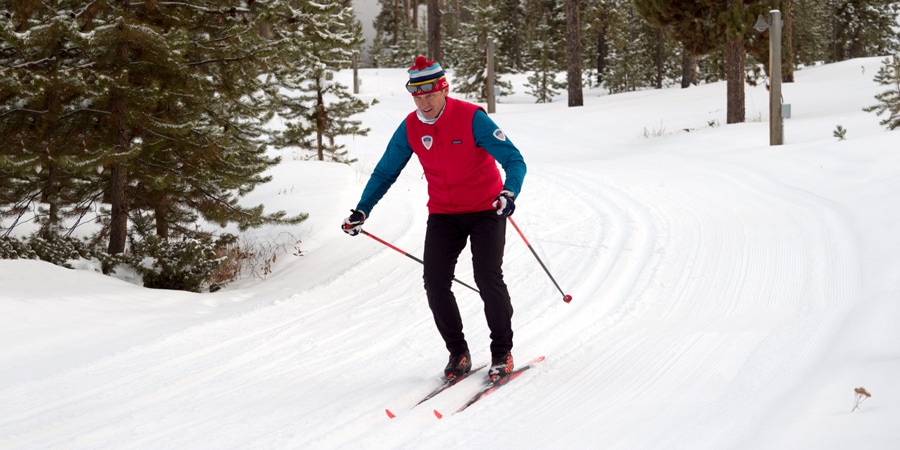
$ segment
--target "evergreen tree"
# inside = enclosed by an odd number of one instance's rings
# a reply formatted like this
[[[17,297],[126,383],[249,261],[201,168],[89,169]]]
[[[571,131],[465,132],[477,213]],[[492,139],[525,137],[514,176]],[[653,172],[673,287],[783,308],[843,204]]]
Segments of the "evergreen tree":
[[[447,53],[457,56],[456,64],[453,68],[453,91],[475,96],[476,101],[485,101],[487,97],[487,59],[486,50],[488,38],[494,39],[494,15],[496,10],[492,6],[490,0],[475,0],[470,3],[466,3],[464,7],[472,21],[463,23],[460,30],[460,36],[450,41],[451,50]],[[509,72],[505,60],[495,57],[494,75],[495,74],[494,86],[500,89],[499,97],[512,94],[512,84],[501,79],[501,75]]]
[[[875,97],[879,103],[875,105],[864,108],[865,112],[874,112],[879,116],[887,112],[887,117],[878,123],[892,130],[900,127],[900,55],[895,55],[884,60],[878,72],[873,80],[884,86],[889,86],[889,89],[876,95]]]
[[[236,223],[243,229],[269,222],[297,223],[305,216],[286,217],[284,212],[265,214],[262,206],[244,207],[238,199],[268,178],[260,174],[279,161],[265,156],[266,139],[263,127],[269,116],[260,76],[274,61],[274,55],[292,51],[292,42],[269,39],[261,30],[291,13],[286,3],[240,2],[225,6],[219,1],[176,3],[149,1],[139,4],[126,3],[59,1],[51,8],[38,1],[16,4],[23,7],[3,11],[10,20],[3,27],[4,48],[21,49],[4,53],[4,72],[11,67],[16,74],[1,92],[4,134],[19,137],[19,144],[3,143],[3,167],[28,180],[22,164],[39,160],[48,181],[65,175],[66,182],[52,181],[47,186],[79,186],[79,190],[50,188],[48,193],[78,193],[58,197],[79,208],[98,198],[109,206],[104,234],[109,236],[108,253],[123,252],[130,218],[148,211],[155,219],[157,235],[167,239],[171,228],[187,233],[198,216],[217,224]],[[38,45],[31,41],[18,45],[8,31],[44,30],[47,23],[63,29]],[[4,190],[4,202],[21,193]],[[30,92],[23,85],[38,82],[38,88]]]
[[[691,54],[697,56],[725,50],[727,90],[727,123],[743,122],[745,116],[744,109],[744,85],[746,41],[752,37],[746,32],[755,21],[759,13],[769,6],[769,0],[709,0],[702,2],[654,0],[635,0],[634,4],[639,13],[653,24],[664,28],[682,43],[683,48]]]
[[[84,79],[76,75],[80,51],[73,43],[79,33],[73,21],[41,1],[19,1],[0,7],[0,15],[8,20],[0,21],[0,63],[4,76],[0,78],[0,134],[5,137],[0,140],[0,217],[12,217],[14,225],[32,219],[41,226],[40,235],[49,239],[52,230],[61,226],[63,217],[77,214],[90,204],[79,200],[91,198],[90,191],[96,190],[97,183],[91,181],[99,164],[99,149],[89,145],[94,142],[88,132],[94,124],[71,120],[71,105],[80,101],[87,86]],[[34,210],[33,218],[26,218]]]
[[[582,36],[582,48],[586,78],[586,85],[591,86],[603,84],[603,74],[607,67],[610,48],[610,27],[617,0],[600,0],[595,2],[588,2],[582,10],[582,25],[583,29]]]
[[[827,2],[819,0],[792,0],[791,12],[793,16],[793,51],[795,63],[801,65],[812,65],[830,59],[828,55],[828,44],[831,39],[830,34],[831,20],[829,20],[829,10]],[[764,58],[767,60],[767,51]]]
[[[326,152],[335,161],[348,162],[343,145],[336,142],[335,138],[342,135],[366,135],[369,129],[361,127],[361,122],[349,118],[366,110],[368,105],[350,93],[347,87],[334,80],[335,72],[352,67],[352,58],[363,41],[360,26],[346,0],[315,3],[303,2],[293,9],[293,15],[286,25],[273,30],[275,34],[296,43],[298,51],[291,53],[291,60],[282,59],[271,74],[269,86],[275,88],[270,92],[275,102],[275,108],[281,117],[287,119],[286,129],[276,137],[276,146],[296,146],[313,152],[318,160],[324,160]]]
[[[460,38],[460,32],[463,22],[471,20],[463,6],[464,0],[441,0],[441,33],[442,37],[441,44],[441,66],[450,67],[457,65],[458,59],[453,53],[453,48],[450,43]]]
[[[521,0],[495,0],[496,20],[494,32],[497,40],[498,58],[504,60],[511,69],[517,71],[524,70],[526,64],[524,60],[525,44],[522,38],[525,34],[523,29],[524,25],[524,12]]]
[[[831,61],[841,61],[854,58],[889,54],[898,49],[897,16],[900,11],[900,5],[897,1],[889,0],[830,0],[833,17],[832,37],[830,44]]]
[[[565,24],[565,17],[560,4],[557,0],[538,0],[530,2],[530,8],[527,12],[526,19],[528,34],[527,40],[530,44],[525,53],[532,74],[528,76],[526,86],[531,89],[527,92],[535,97],[537,103],[545,103],[552,102],[554,96],[558,95],[559,90],[566,87],[565,82],[558,80],[557,75],[565,69],[565,43],[557,30]]]
[[[375,67],[404,67],[409,66],[416,56],[424,54],[427,47],[425,27],[418,28],[408,9],[402,8],[407,4],[399,0],[378,0],[381,5],[381,8],[373,23],[376,33],[370,52],[370,57]]]
[[[699,2],[684,0],[671,1],[667,0],[633,0],[636,12],[653,25],[665,28],[668,33],[681,43],[686,51],[693,55],[698,56],[710,53],[721,47],[724,38],[724,34],[718,22],[718,15],[720,11],[714,8],[710,1],[703,1]]]
[[[535,35],[536,39],[529,53],[531,64],[532,74],[528,76],[528,81],[524,86],[531,89],[527,92],[536,98],[535,103],[549,103],[553,101],[553,97],[559,94],[559,89],[565,88],[567,84],[555,78],[562,68],[556,58],[559,53],[558,46],[559,42],[554,42],[553,36],[558,35],[550,24],[546,22],[535,27]]]
[[[265,156],[267,143],[264,127],[270,116],[260,77],[276,59],[296,48],[290,40],[269,39],[261,30],[288,14],[287,4],[237,3],[224,9],[219,1],[179,4],[107,5],[85,16],[84,23],[99,24],[88,52],[95,62],[90,76],[126,77],[127,82],[96,93],[93,97],[110,112],[113,119],[106,128],[118,151],[124,149],[124,155],[110,159],[108,199],[111,203],[111,231],[126,224],[116,223],[132,209],[152,211],[158,236],[168,239],[171,226],[186,234],[198,216],[220,225],[235,223],[242,229],[280,221],[294,223],[306,217],[285,218],[284,211],[265,215],[263,206],[244,207],[238,199],[271,178],[261,174],[279,160]],[[119,234],[111,233],[110,253],[118,253],[112,247]]]
[[[661,33],[638,14],[635,9],[626,7],[621,3],[611,11],[608,31],[609,53],[605,70],[602,74],[604,85],[610,93],[624,92],[649,87],[659,88],[671,82],[675,71],[674,45]]]

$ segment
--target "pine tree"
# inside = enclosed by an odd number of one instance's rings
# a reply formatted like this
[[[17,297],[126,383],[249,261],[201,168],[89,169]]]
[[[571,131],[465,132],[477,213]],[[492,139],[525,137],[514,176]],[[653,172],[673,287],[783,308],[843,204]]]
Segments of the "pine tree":
[[[594,2],[588,2],[582,10],[583,40],[582,44],[586,82],[586,86],[600,86],[603,82],[603,74],[606,70],[610,48],[610,31],[611,21],[615,7],[615,0],[602,0]]]
[[[610,93],[624,92],[649,87],[663,87],[674,75],[674,45],[645,20],[633,9],[620,5],[611,11],[610,25],[608,31],[609,53],[605,70],[602,74],[604,85]]]
[[[295,146],[314,152],[318,160],[324,160],[326,152],[335,161],[348,162],[343,144],[337,143],[336,138],[343,135],[366,135],[369,129],[361,127],[361,121],[349,119],[354,115],[365,111],[368,105],[350,93],[346,87],[333,78],[337,71],[351,67],[353,57],[362,41],[361,28],[346,1],[337,1],[313,3],[304,2],[293,10],[294,15],[289,22],[290,26],[276,29],[278,35],[297,43],[297,51],[293,52],[291,60],[282,60],[272,73],[270,86],[277,88],[270,92],[279,115],[288,120],[287,128],[278,135],[275,142],[278,147]]]
[[[832,0],[833,26],[830,44],[831,61],[841,61],[854,58],[889,54],[898,49],[898,36],[894,28],[897,26],[897,16],[900,11],[900,4],[892,0]]]
[[[517,71],[525,68],[524,54],[526,45],[523,39],[524,13],[521,0],[495,0],[496,20],[494,32],[497,40],[498,58],[504,60],[510,68]]]
[[[33,218],[41,227],[40,236],[51,239],[51,230],[58,228],[65,216],[77,214],[87,206],[79,200],[89,198],[98,163],[98,151],[86,146],[90,139],[84,132],[94,126],[70,120],[71,104],[80,100],[86,87],[85,80],[73,74],[78,64],[79,51],[72,43],[78,33],[74,23],[44,2],[36,1],[7,3],[0,11],[0,16],[7,18],[0,23],[0,63],[4,76],[0,78],[0,134],[5,137],[0,140],[0,217],[11,217],[17,225],[32,211],[37,211]]]
[[[793,53],[795,57],[795,63],[799,65],[812,65],[829,59],[827,47],[830,40],[830,29],[829,10],[827,3],[820,0],[792,0],[791,12],[793,16]],[[767,59],[767,52],[762,59]]]
[[[639,13],[654,25],[664,28],[681,43],[685,51],[692,55],[698,56],[724,50],[726,56],[727,106],[727,115],[728,123],[742,122],[745,116],[744,109],[744,84],[746,41],[750,38],[747,31],[759,15],[769,4],[769,0],[711,0],[703,2],[652,0],[635,0],[634,4]]]
[[[442,65],[449,67],[457,66],[457,59],[452,53],[452,47],[449,43],[458,38],[459,40],[462,23],[471,20],[467,12],[463,6],[464,0],[441,0],[442,7],[441,28],[442,41],[441,42],[441,57],[440,61]]]
[[[381,5],[380,11],[373,22],[376,33],[373,44],[369,53],[374,67],[404,67],[410,65],[417,55],[423,55],[427,48],[425,32],[425,27],[418,27],[409,11],[403,7],[407,4],[398,0],[378,0]]]
[[[897,129],[900,125],[900,53],[884,60],[874,80],[881,85],[890,87],[889,89],[876,95],[875,97],[879,103],[875,105],[864,108],[865,112],[874,112],[880,116],[887,112],[887,117],[878,123],[892,130]]]
[[[701,56],[709,54],[721,48],[724,40],[724,33],[718,21],[718,13],[708,1],[699,2],[684,0],[673,1],[665,0],[634,0],[633,5],[638,14],[654,26],[663,28],[667,34],[679,42],[686,62],[682,67],[683,88],[690,86],[692,80],[696,79],[696,74],[692,73],[694,61]]]
[[[555,0],[531,1],[530,10],[526,12],[526,20],[528,35],[526,42],[530,43],[525,53],[532,74],[528,76],[526,86],[531,89],[527,92],[536,98],[536,103],[545,103],[552,102],[554,96],[558,95],[560,89],[565,89],[566,83],[557,79],[557,75],[564,70],[565,66],[564,52],[565,44],[557,30],[565,25],[565,18],[560,4]]]
[[[469,22],[465,22],[460,25],[460,37],[450,40],[449,44],[451,48],[447,53],[456,57],[456,63],[453,67],[452,91],[474,96],[477,101],[485,101],[487,97],[487,60],[486,49],[488,39],[495,39],[494,30],[494,17],[495,11],[490,0],[475,0],[465,4],[466,15],[473,19]],[[494,57],[494,71],[495,77],[494,86],[500,90],[498,97],[512,94],[512,84],[501,79],[502,74],[509,73],[506,62],[501,58]]]
[[[58,1],[51,9],[42,2],[18,3],[21,8],[4,11],[11,20],[3,27],[3,39],[13,41],[11,56],[2,63],[16,72],[0,93],[5,134],[19,138],[18,143],[3,144],[3,156],[18,152],[20,158],[3,158],[22,179],[65,200],[72,209],[82,209],[96,198],[110,206],[104,220],[109,253],[123,252],[130,218],[150,213],[160,237],[168,239],[171,229],[188,234],[198,216],[217,224],[236,223],[243,229],[270,222],[296,223],[306,216],[287,217],[284,212],[265,214],[262,206],[244,207],[238,200],[255,186],[269,179],[261,174],[279,160],[265,156],[266,139],[264,126],[270,115],[260,75],[274,62],[274,55],[289,53],[294,44],[265,37],[265,26],[290,15],[288,5],[278,2],[225,5],[221,2],[163,3],[148,1],[140,4],[99,2]],[[17,45],[9,32],[13,28],[43,30],[51,23],[62,31],[35,45],[34,41]],[[26,163],[48,174],[46,182],[29,180]],[[21,193],[4,186],[3,201]],[[35,90],[22,89],[28,82],[36,86]]]
[[[155,219],[157,235],[168,239],[171,226],[186,234],[198,216],[220,225],[235,223],[242,229],[273,222],[297,223],[304,215],[287,218],[284,212],[265,214],[263,206],[245,207],[238,200],[259,184],[270,180],[261,173],[280,161],[265,155],[266,145],[265,124],[270,116],[260,76],[278,54],[282,57],[293,48],[289,40],[269,39],[261,30],[288,14],[289,5],[253,3],[248,7],[235,6],[223,7],[218,1],[163,5],[148,2],[141,6],[117,5],[98,10],[84,19],[100,25],[94,32],[97,45],[89,48],[97,75],[113,79],[127,76],[126,83],[95,94],[100,103],[113,111],[112,117],[119,117],[107,125],[111,140],[129,156],[113,158],[110,163],[111,230],[116,228],[118,201],[126,212],[132,208],[151,211]],[[117,201],[117,185],[126,185],[121,194],[125,199]]]

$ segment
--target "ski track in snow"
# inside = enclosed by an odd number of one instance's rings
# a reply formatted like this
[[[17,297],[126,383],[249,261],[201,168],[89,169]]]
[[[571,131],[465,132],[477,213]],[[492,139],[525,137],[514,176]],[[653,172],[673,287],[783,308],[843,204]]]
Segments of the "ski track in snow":
[[[582,182],[593,178],[589,168],[583,174],[547,171],[544,178],[531,180],[545,195],[539,209],[548,216],[573,217],[539,239],[549,261],[563,261],[569,271],[555,274],[566,285],[578,285],[572,304],[548,306],[554,295],[545,288],[537,288],[544,300],[531,299],[522,307],[521,284],[540,286],[544,280],[532,270],[527,277],[512,277],[520,310],[527,310],[528,319],[517,316],[518,348],[540,348],[550,355],[544,370],[549,374],[533,381],[510,407],[543,412],[512,419],[519,428],[558,426],[557,432],[542,432],[554,442],[537,443],[526,433],[510,445],[566,446],[565,435],[577,440],[593,433],[605,448],[640,448],[666,441],[679,448],[690,442],[709,448],[732,445],[752,435],[756,424],[737,425],[738,429],[696,431],[712,416],[726,414],[733,408],[757,408],[762,418],[766,408],[802,379],[804,369],[821,357],[824,349],[816,339],[859,299],[858,265],[851,232],[828,202],[749,170],[705,160],[672,172],[667,166],[684,162],[660,157],[660,161],[641,159],[643,171],[621,170],[642,175],[640,180],[616,180],[616,167],[607,167],[594,184]],[[565,407],[578,402],[586,387],[603,393],[596,398],[596,415],[572,418]],[[567,201],[568,211],[553,211],[552,197],[559,195],[576,196],[585,201],[581,210],[596,212],[578,216]],[[622,436],[616,423],[623,429],[633,420],[642,420],[659,433]],[[688,402],[691,406],[659,411],[658,417],[636,417],[649,404],[671,405]],[[491,436],[474,419],[462,433],[486,440]],[[728,398],[734,384],[742,385],[740,398]],[[691,417],[673,416],[686,408],[699,412]],[[649,342],[642,328],[652,328],[656,341]],[[516,262],[531,255],[511,251]],[[694,292],[715,294],[699,299]],[[778,215],[782,220],[767,220],[767,215]],[[791,355],[777,360],[772,354]],[[776,228],[772,223],[791,225]]]
[[[607,449],[750,448],[771,422],[770,412],[817,369],[848,310],[861,301],[860,243],[846,210],[787,178],[789,171],[769,172],[764,161],[740,163],[719,154],[681,148],[658,152],[635,149],[593,153],[572,137],[579,164],[532,161],[514,219],[572,302],[568,305],[510,225],[504,271],[514,301],[515,357],[520,363],[543,354],[548,358],[514,383],[458,415],[450,414],[476,390],[483,377],[477,375],[415,409],[410,407],[434,386],[447,357],[428,310],[418,264],[364,236],[326,242],[339,250],[310,251],[303,263],[333,265],[346,258],[345,268],[310,289],[255,301],[255,308],[224,314],[55,373],[0,387],[4,416],[0,424],[0,448],[163,448],[372,448],[437,449],[472,442],[489,444],[500,433],[507,448],[602,448]],[[420,257],[425,225],[424,184],[413,161],[367,223],[367,230]],[[487,363],[489,339],[479,297],[465,287],[455,287],[475,364]],[[468,249],[460,256],[456,278],[473,285]],[[226,304],[249,295],[240,289],[212,295],[206,301]],[[270,282],[303,278],[303,265],[294,263],[288,273],[274,274]],[[446,414],[440,422],[430,413],[433,408]],[[387,420],[385,407],[398,414]]]
[[[503,411],[498,427],[523,430],[516,445],[569,447],[592,434],[608,448],[638,448],[662,442],[712,447],[733,445],[752,434],[758,423],[697,433],[708,416],[726,414],[733,408],[757,408],[762,418],[768,405],[802,379],[803,371],[824,351],[816,340],[859,296],[853,238],[832,206],[811,194],[787,187],[761,173],[699,158],[694,166],[659,154],[608,161],[579,173],[552,168],[530,175],[532,198],[521,202],[518,224],[561,285],[575,299],[567,306],[511,226],[508,234],[506,275],[516,303],[517,357],[524,361],[540,353],[549,356],[527,383],[497,392],[489,402],[503,402],[503,408],[470,407],[467,421],[448,415],[438,426],[455,426],[468,440],[489,441],[492,430],[481,425]],[[472,380],[413,410],[404,409],[430,386],[415,372],[444,362],[433,354],[441,347],[422,296],[418,269],[386,249],[328,284],[240,315],[211,322],[50,377],[17,385],[1,393],[14,413],[0,430],[2,447],[102,448],[126,440],[135,446],[183,447],[208,438],[209,447],[269,445],[310,448],[372,447],[439,448],[450,444],[421,426],[434,406],[450,412],[476,387]],[[457,289],[475,359],[487,358],[487,337],[476,294]],[[565,406],[581,398],[587,385],[597,394],[589,417],[570,417]],[[401,242],[420,242],[423,219],[411,214],[407,231],[396,237]],[[370,286],[354,282],[355,272],[379,271],[385,282]],[[554,442],[536,442],[524,429],[555,427]],[[644,420],[652,433],[623,435],[619,430],[633,420]],[[692,404],[658,411],[656,417],[637,417],[647,403],[662,405]],[[271,408],[297,410],[298,422],[269,423],[266,419],[292,416],[272,413]],[[336,333],[326,336],[309,335],[303,329],[311,321]],[[397,334],[374,337],[367,329],[380,330],[385,322],[396,324]],[[342,352],[352,361],[337,367],[321,364]],[[271,382],[285,387],[284,395],[274,399],[265,387]],[[400,417],[385,423],[383,407],[397,408]],[[529,213],[542,223],[556,223],[542,229],[529,227]],[[458,278],[466,279],[468,260],[461,256]],[[578,198],[579,202],[553,203],[557,195]],[[672,417],[687,408],[698,412],[691,417]],[[640,174],[640,179],[623,179],[618,173]],[[332,398],[314,392],[328,385]],[[643,170],[616,170],[637,163]],[[355,350],[363,344],[371,347],[363,355]],[[380,392],[374,399],[359,393]],[[791,355],[777,361],[771,354]],[[326,423],[318,417],[343,419]],[[740,392],[738,399],[723,393]]]

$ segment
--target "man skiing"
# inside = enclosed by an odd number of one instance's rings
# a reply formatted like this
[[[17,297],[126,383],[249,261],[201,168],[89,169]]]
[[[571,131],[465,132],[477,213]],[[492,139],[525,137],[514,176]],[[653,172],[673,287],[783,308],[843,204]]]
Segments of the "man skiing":
[[[416,107],[397,128],[364,189],[359,202],[342,224],[343,232],[356,236],[375,205],[393,184],[414,153],[424,169],[428,187],[428,216],[424,248],[424,288],[435,323],[450,355],[444,374],[448,379],[461,376],[471,371],[472,362],[457,302],[451,288],[458,256],[470,240],[474,278],[484,304],[485,315],[490,331],[492,360],[489,376],[492,381],[512,372],[514,366],[512,354],[513,334],[511,320],[513,309],[507,287],[503,279],[502,266],[505,243],[506,218],[515,210],[514,200],[519,194],[526,171],[524,159],[516,147],[479,106],[449,97],[449,83],[439,63],[419,56],[408,70],[409,78],[405,88],[412,94]],[[504,169],[505,181],[501,176],[497,163]]]

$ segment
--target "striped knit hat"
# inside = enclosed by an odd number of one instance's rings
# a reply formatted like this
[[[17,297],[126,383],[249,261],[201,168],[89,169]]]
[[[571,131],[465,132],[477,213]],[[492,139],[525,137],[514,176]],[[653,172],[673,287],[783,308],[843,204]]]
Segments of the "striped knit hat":
[[[408,90],[415,96],[421,95],[442,90],[449,87],[444,71],[438,62],[428,60],[423,56],[418,56],[415,60],[415,64],[408,69],[409,79],[407,86]]]

